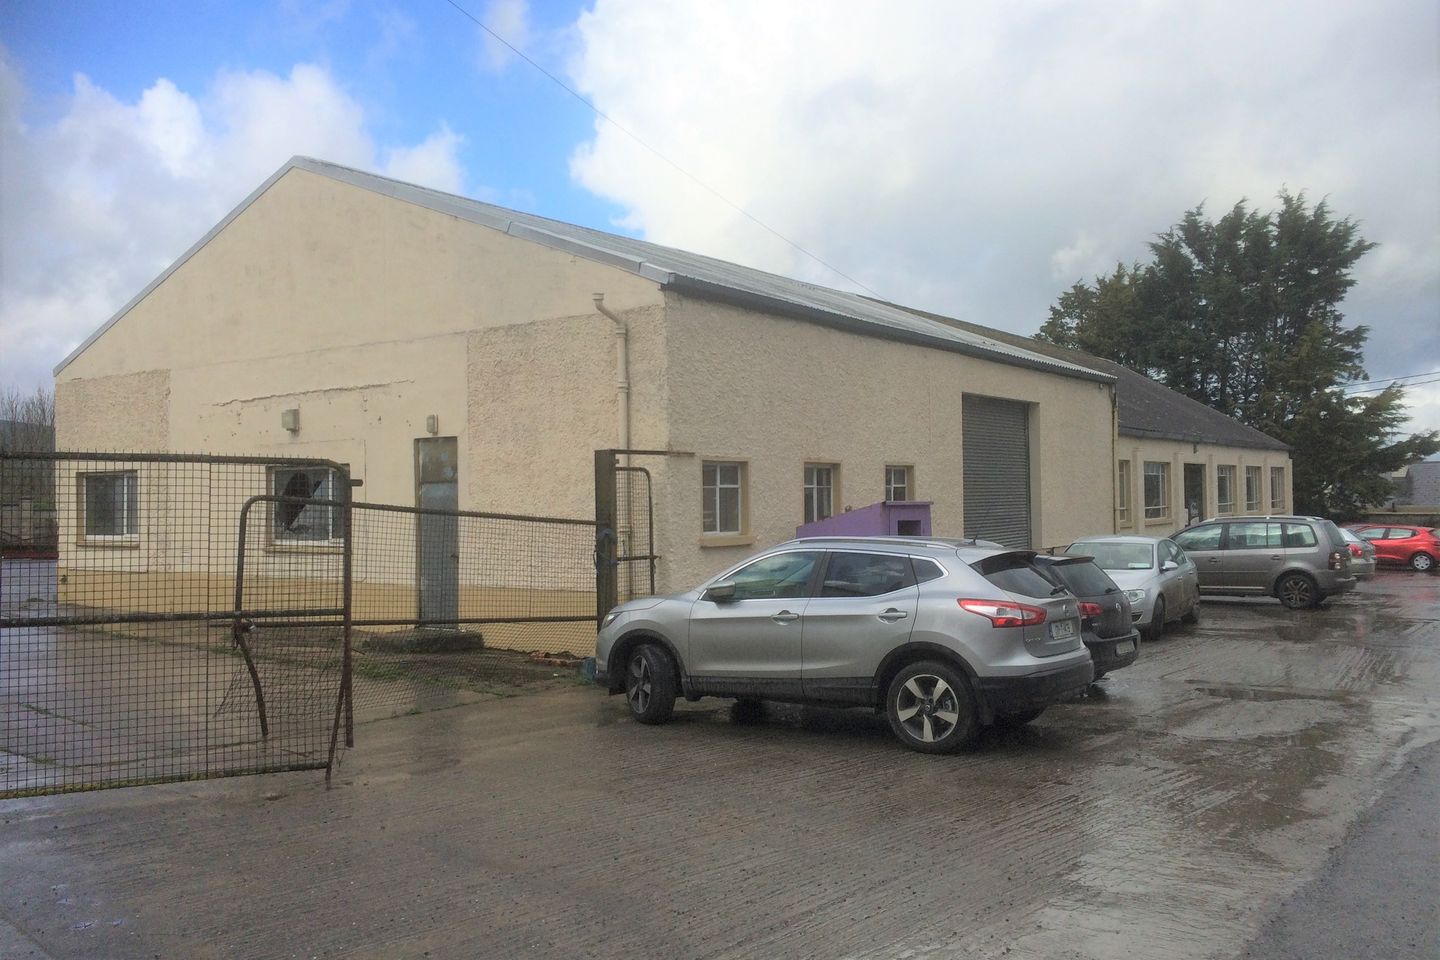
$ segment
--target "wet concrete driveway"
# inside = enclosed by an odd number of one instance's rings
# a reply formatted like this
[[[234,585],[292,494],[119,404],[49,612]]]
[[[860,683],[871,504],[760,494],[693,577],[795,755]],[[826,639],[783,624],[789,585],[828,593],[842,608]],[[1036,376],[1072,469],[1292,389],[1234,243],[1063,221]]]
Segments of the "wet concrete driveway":
[[[1206,600],[1203,623],[1146,646],[1137,665],[1096,684],[1086,701],[1051,709],[1029,730],[986,737],[976,751],[937,759],[900,750],[879,720],[863,714],[771,707],[762,718],[737,717],[724,701],[681,706],[676,723],[647,729],[626,720],[622,703],[585,687],[365,724],[329,792],[314,774],[294,774],[0,802],[0,957],[1002,957],[1234,957],[1285,897],[1314,874],[1413,749],[1440,737],[1440,577],[1385,572],[1322,611],[1286,612],[1274,602]]]

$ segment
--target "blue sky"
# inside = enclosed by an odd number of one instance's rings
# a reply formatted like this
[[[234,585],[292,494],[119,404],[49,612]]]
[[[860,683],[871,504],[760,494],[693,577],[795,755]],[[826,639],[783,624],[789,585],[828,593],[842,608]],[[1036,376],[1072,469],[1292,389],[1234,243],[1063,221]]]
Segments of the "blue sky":
[[[711,190],[653,156],[536,70],[495,45],[448,0],[274,0],[257,3],[0,2],[0,383],[29,387],[286,160],[302,153],[565,220],[620,231],[831,286],[863,286],[893,300],[1015,332],[1033,333],[1066,287],[1146,255],[1145,243],[1199,202],[1217,214],[1243,198],[1267,210],[1282,187],[1324,198],[1380,246],[1360,263],[1346,315],[1373,328],[1366,365],[1372,379],[1440,371],[1440,7],[1405,0],[1276,0],[1263,4],[1130,0],[1084,5],[986,0],[957,4],[855,0],[714,0],[457,1]],[[1440,380],[1412,390],[1413,425],[1440,429]],[[781,242],[710,191],[716,191],[795,242]],[[796,247],[841,268],[838,277]]]

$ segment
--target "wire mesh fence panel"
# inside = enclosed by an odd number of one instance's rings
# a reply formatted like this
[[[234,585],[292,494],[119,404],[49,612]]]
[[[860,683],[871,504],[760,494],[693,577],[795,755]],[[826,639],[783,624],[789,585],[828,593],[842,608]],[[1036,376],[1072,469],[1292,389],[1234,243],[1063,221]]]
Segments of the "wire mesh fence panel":
[[[552,680],[563,660],[562,678],[573,675],[567,662],[593,650],[595,631],[594,525],[593,521],[357,503],[353,505],[353,706],[358,720],[428,709],[512,691],[516,685]]]
[[[344,649],[344,514],[349,479],[341,465],[320,461],[168,455],[59,453],[0,456],[0,517],[49,517],[48,541],[37,545],[33,526],[22,551],[12,537],[0,560],[0,797],[327,765],[340,689]],[[237,539],[241,516],[251,514],[245,539]]]
[[[616,466],[616,533],[617,601],[621,602],[635,598],[653,595],[655,591],[655,560],[653,534],[653,497],[650,472],[643,467]]]

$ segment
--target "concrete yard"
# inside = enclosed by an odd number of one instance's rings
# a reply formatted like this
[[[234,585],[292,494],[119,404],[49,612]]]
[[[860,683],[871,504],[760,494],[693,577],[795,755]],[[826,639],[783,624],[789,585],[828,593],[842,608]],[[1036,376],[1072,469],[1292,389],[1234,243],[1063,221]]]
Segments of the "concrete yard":
[[[1206,599],[1203,622],[1145,647],[1137,664],[1096,684],[1085,701],[1053,708],[1026,731],[987,735],[976,750],[938,759],[903,751],[876,716],[770,705],[761,717],[738,716],[727,701],[681,705],[675,723],[648,729],[628,720],[622,701],[581,685],[360,724],[331,790],[309,772],[0,801],[0,958],[457,957],[1193,958],[1238,956],[1288,899],[1318,874],[1417,749],[1440,739],[1440,577],[1387,571],[1319,611],[1286,612],[1274,601]]]

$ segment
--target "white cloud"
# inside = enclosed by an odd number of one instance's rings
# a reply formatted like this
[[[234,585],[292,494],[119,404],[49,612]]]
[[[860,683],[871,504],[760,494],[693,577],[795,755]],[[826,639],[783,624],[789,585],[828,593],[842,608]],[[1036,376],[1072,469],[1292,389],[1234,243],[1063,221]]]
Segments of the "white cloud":
[[[1382,246],[1361,264],[1347,313],[1372,327],[1369,370],[1376,377],[1440,367],[1440,135],[1437,7],[1397,0],[1358,5],[1341,0],[1244,4],[995,2],[877,6],[864,0],[779,4],[764,0],[674,0],[660,16],[647,0],[601,0],[579,19],[571,77],[598,108],[729,199],[886,297],[1018,332],[1035,332],[1057,295],[1073,282],[1148,255],[1145,244],[1200,201],[1216,215],[1241,198],[1270,209],[1281,186],[1329,199],[1333,211],[1362,221],[1362,234]],[[836,286],[849,284],[771,236],[604,122],[571,158],[576,181],[624,208],[623,222],[651,239]]]
[[[382,173],[405,182],[421,184],[446,192],[459,193],[462,188],[464,178],[457,152],[464,139],[447,126],[442,123],[442,128],[414,147],[398,147],[387,150]]]
[[[528,0],[489,0],[480,19],[495,35],[482,29],[478,30],[481,44],[479,65],[487,72],[499,73],[506,69],[515,58],[515,54],[503,43],[496,39],[496,35],[505,40],[510,46],[523,51],[535,40],[535,33],[530,24]]]
[[[124,103],[80,74],[57,119],[34,125],[24,123],[24,86],[0,48],[0,223],[0,381],[25,388],[48,380],[52,367],[294,154],[312,155],[453,192],[464,189],[457,151],[463,140],[445,125],[418,144],[376,145],[363,110],[324,68],[300,63],[285,78],[265,72],[223,72],[199,97],[178,89],[170,80],[159,78],[133,103]]]

